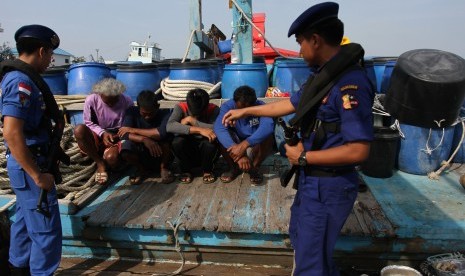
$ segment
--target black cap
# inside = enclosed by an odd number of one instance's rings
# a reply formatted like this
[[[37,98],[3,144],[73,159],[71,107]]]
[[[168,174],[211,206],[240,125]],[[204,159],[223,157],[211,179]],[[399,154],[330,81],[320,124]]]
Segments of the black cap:
[[[308,9],[301,14],[291,25],[288,32],[288,38],[294,34],[299,34],[304,30],[324,21],[330,19],[337,18],[338,16],[339,4],[332,2],[325,2],[313,6]]]
[[[20,38],[34,38],[44,42],[50,45],[50,47],[54,49],[58,48],[59,44],[60,44],[60,40],[58,36],[54,31],[49,28],[45,26],[39,25],[26,25],[17,30],[15,34],[15,39],[16,43]]]

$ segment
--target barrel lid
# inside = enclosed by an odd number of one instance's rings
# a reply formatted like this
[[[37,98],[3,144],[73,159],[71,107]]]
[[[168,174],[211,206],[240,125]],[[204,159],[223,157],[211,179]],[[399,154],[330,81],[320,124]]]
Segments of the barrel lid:
[[[185,62],[183,63],[172,63],[170,66],[171,69],[175,69],[192,68],[206,68],[210,66],[210,64],[209,63],[195,62]]]
[[[40,75],[48,75],[63,74],[68,70],[64,68],[60,68],[52,67],[50,68],[49,68],[43,73]]]
[[[371,60],[375,63],[385,63],[389,61],[395,61],[399,58],[398,57],[392,56],[388,56],[384,57],[373,57]]]
[[[452,53],[439,50],[429,49],[419,49],[406,52],[400,56],[397,62],[397,66],[401,67],[405,72],[407,74],[411,76],[428,82],[443,83],[453,83],[465,80],[465,60],[459,56]]]
[[[70,70],[79,67],[103,67],[108,68],[104,63],[92,62],[84,62],[80,63],[72,64],[69,68]]]
[[[119,65],[118,64],[117,71],[149,71],[157,69],[158,65],[155,63],[148,63],[144,64],[140,64],[124,65]]]

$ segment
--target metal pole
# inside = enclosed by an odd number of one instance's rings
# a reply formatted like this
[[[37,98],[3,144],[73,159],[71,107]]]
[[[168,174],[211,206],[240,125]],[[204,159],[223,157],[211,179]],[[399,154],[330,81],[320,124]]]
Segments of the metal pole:
[[[196,31],[200,31],[203,29],[202,18],[202,1],[200,0],[190,0],[190,23],[189,21],[190,28],[190,32]],[[195,60],[200,59],[204,57],[204,51],[199,47],[191,41],[190,43],[191,43],[188,56],[191,60]],[[192,39],[194,41],[201,39],[202,38],[195,38],[196,34],[195,33]]]
[[[244,63],[249,64],[253,63],[253,57],[252,34],[252,27],[246,20],[242,18],[242,15],[233,3],[232,13],[233,17],[233,32],[236,36],[236,40],[233,46],[236,54],[238,55],[238,63]],[[252,17],[252,0],[234,0],[238,5],[245,13],[251,20]]]

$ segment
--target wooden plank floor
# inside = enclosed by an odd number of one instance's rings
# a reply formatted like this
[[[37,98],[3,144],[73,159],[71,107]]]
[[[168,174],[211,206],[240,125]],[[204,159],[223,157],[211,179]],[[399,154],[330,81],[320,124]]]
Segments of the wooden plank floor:
[[[262,166],[265,180],[263,184],[258,186],[252,186],[248,174],[238,176],[233,182],[225,184],[218,180],[211,184],[203,184],[201,177],[196,177],[191,184],[182,184],[177,181],[171,184],[162,184],[159,178],[150,178],[137,186],[132,186],[128,183],[120,187],[103,202],[94,212],[90,213],[87,222],[87,226],[112,227],[170,229],[166,222],[183,223],[186,229],[225,232],[273,234],[287,234],[290,215],[290,209],[295,193],[291,187],[284,188],[280,186],[278,173],[274,165]],[[353,210],[342,231],[342,235],[384,237],[393,236],[394,230],[370,191],[359,194]]]

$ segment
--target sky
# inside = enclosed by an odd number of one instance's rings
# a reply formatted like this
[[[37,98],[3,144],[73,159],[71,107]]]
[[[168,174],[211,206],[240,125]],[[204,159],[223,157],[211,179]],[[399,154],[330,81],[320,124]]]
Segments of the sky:
[[[14,47],[14,33],[21,26],[31,24],[40,24],[48,26],[57,32],[61,40],[60,48],[77,57],[84,56],[88,61],[91,54],[96,58],[97,53],[106,60],[125,60],[129,52],[129,42],[134,41],[142,43],[150,37],[149,42],[157,42],[162,49],[162,56],[166,58],[179,58],[184,55],[190,35],[189,24],[189,0],[81,0],[77,1],[65,0],[0,0],[0,24],[4,32],[0,34],[0,44],[9,43],[10,47]],[[364,48],[367,56],[398,56],[407,51],[417,49],[436,49],[451,52],[465,58],[465,0],[340,0],[339,18],[345,23],[345,34],[354,42],[360,43]],[[276,47],[297,51],[299,48],[294,37],[288,38],[287,33],[289,26],[306,8],[322,1],[298,0],[252,0],[252,12],[266,13],[266,37]],[[228,0],[202,0],[202,20],[206,32],[213,23],[227,36],[231,35],[232,13],[228,6]]]

